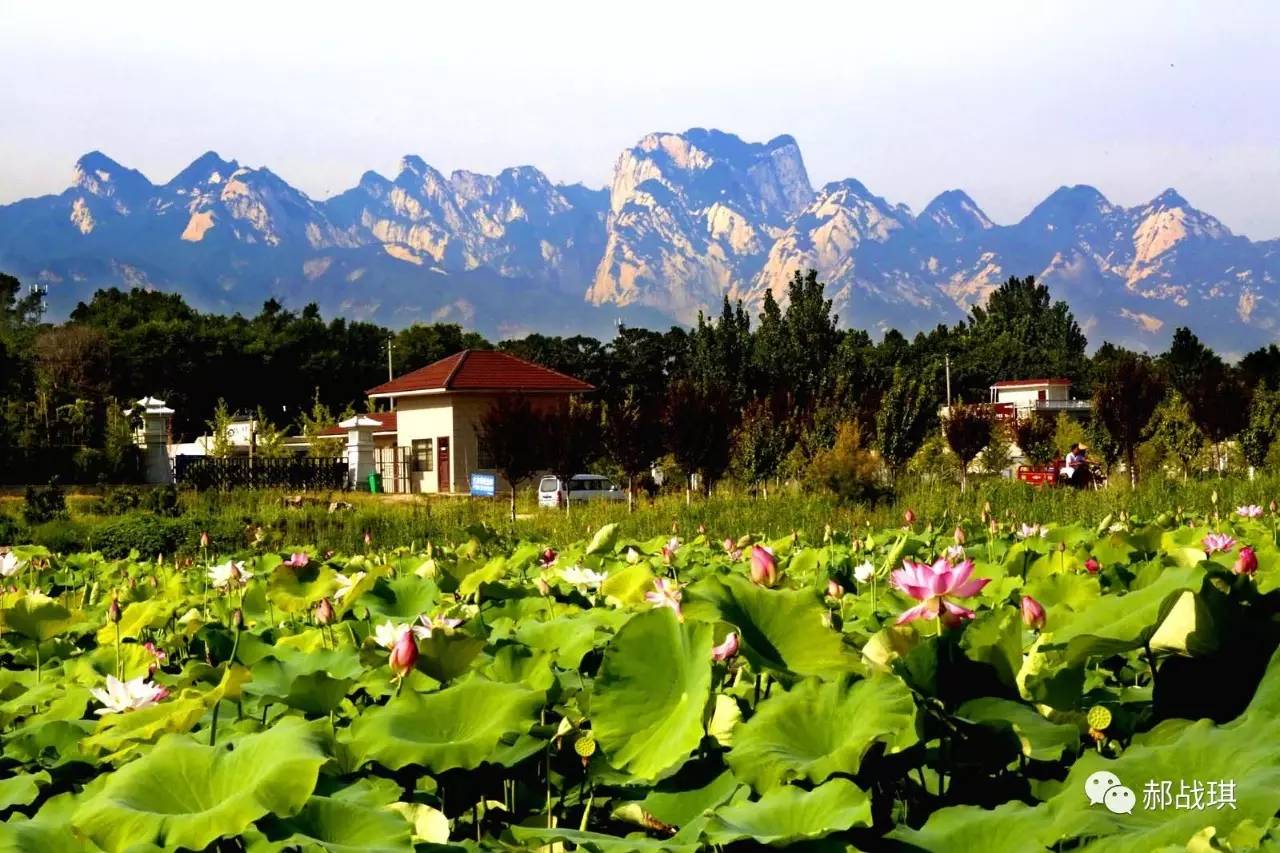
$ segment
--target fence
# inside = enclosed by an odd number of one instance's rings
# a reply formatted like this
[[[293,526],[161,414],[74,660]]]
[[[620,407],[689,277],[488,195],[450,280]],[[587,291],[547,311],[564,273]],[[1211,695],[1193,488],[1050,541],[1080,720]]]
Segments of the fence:
[[[281,488],[295,490],[343,489],[347,487],[348,465],[346,459],[304,457],[271,459],[235,457],[225,458],[180,455],[175,458],[175,478],[178,484],[200,490],[216,489],[220,490]]]
[[[411,481],[412,472],[410,448],[406,446],[388,446],[375,448],[375,469],[381,476],[384,491],[394,493],[407,493],[415,490]]]

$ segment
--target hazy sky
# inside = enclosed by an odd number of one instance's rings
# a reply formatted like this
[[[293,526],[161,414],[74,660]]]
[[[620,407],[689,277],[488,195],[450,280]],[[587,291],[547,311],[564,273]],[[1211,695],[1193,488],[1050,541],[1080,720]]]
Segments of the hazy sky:
[[[814,185],[850,176],[917,211],[940,190],[963,187],[999,222],[1013,222],[1060,184],[1092,183],[1118,204],[1137,205],[1170,186],[1241,234],[1280,238],[1280,4],[1273,2],[883,2],[540,2],[311,2],[125,3],[0,0],[0,201],[64,189],[77,156],[95,147],[160,182],[210,147],[247,165],[265,165],[318,198],[352,186],[366,168],[393,174],[400,155],[417,152],[438,168],[489,171],[531,162],[558,180],[606,185],[618,153],[648,131],[714,126],[757,141],[787,132],[797,137]]]

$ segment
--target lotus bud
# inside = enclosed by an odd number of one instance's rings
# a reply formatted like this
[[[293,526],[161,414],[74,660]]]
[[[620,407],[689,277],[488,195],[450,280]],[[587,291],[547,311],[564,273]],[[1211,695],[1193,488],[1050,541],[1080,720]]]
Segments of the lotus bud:
[[[1211,501],[1212,505],[1216,507],[1218,500],[1218,494],[1215,488],[1211,494]]]
[[[832,539],[833,532],[829,523],[824,526],[823,541],[825,543],[830,543]]]
[[[209,536],[206,530],[200,533],[199,541],[201,549],[207,550],[209,546]]]
[[[673,519],[671,531],[674,537],[679,531],[679,526],[678,521]]]
[[[843,586],[835,579],[833,578],[828,580],[826,595],[834,599],[841,599],[845,593]]]
[[[1272,499],[1269,504],[1269,509],[1272,514],[1277,513],[1277,504],[1276,500]]]
[[[540,576],[534,580],[534,584],[540,595],[545,597],[550,594],[550,586],[547,580]]]
[[[957,526],[953,533],[953,537],[955,544],[962,546],[966,544],[967,537],[962,527]]]
[[[706,528],[704,523],[699,523],[697,530],[699,535],[706,535]]]
[[[121,621],[121,610],[117,597],[113,595],[107,611],[108,620],[112,623],[117,624]]]
[[[392,648],[389,655],[389,666],[396,677],[402,679],[411,672],[418,658],[419,654],[414,635],[411,630],[405,630],[400,636]]]
[[[998,523],[993,516],[989,521],[988,527],[989,533],[993,536],[998,533],[999,527]]]
[[[714,661],[719,662],[724,662],[736,656],[739,650],[739,640],[736,632],[730,632],[726,636],[723,642],[712,649],[712,656]]]
[[[1037,631],[1043,630],[1045,623],[1046,614],[1043,606],[1031,596],[1023,596],[1021,603],[1021,612],[1024,623],[1029,627]]]
[[[751,554],[750,576],[752,581],[758,585],[772,587],[777,579],[777,559],[773,552],[765,546],[754,545]]]
[[[148,578],[151,587],[154,588],[158,587],[158,581],[157,576],[153,575]]]
[[[1101,565],[1097,559],[1093,557],[1089,557],[1084,564],[1086,571],[1091,574],[1096,574],[1100,571]]]
[[[539,561],[545,566],[554,563],[558,555],[554,549],[548,547],[543,552]]]
[[[909,527],[915,523],[916,519],[916,515],[912,509],[908,508],[904,513],[903,517],[905,526]]]
[[[244,616],[241,608],[238,607],[233,610],[231,619],[233,627],[238,631],[242,630],[244,627]]]
[[[1065,542],[1059,542],[1056,549],[1060,552],[1065,552],[1067,548]]]
[[[794,528],[790,538],[793,545],[798,544],[799,540],[798,532]]]
[[[363,535],[363,541],[366,548],[371,546],[372,542],[372,538],[370,532],[366,530]]]
[[[322,626],[328,625],[333,621],[335,614],[332,604],[328,597],[324,597],[317,605],[315,609],[315,619],[316,623]]]
[[[1245,546],[1240,549],[1239,555],[1232,567],[1233,572],[1238,575],[1251,576],[1258,570],[1258,561],[1254,549],[1249,546]]]

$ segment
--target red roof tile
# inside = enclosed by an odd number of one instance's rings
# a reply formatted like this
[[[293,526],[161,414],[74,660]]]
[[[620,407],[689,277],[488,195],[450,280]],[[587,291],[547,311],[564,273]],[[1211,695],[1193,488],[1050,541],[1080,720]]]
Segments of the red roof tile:
[[[397,433],[397,414],[394,410],[387,412],[375,412],[363,415],[379,422],[382,425],[374,429],[374,434],[389,433]],[[322,431],[321,435],[345,436],[348,431],[338,426],[333,426]]]
[[[1071,385],[1070,379],[1056,378],[1036,378],[1034,379],[1012,380],[1005,380],[994,383],[992,387],[996,388],[1041,385]]]
[[[589,383],[500,351],[478,350],[464,350],[375,387],[365,392],[371,396],[387,396],[428,391],[453,391],[524,393],[580,393],[595,390]]]

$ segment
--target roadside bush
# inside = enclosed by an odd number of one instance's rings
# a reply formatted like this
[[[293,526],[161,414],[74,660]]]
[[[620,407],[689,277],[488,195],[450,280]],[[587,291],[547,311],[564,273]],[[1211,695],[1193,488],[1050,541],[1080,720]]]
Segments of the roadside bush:
[[[135,487],[125,486],[113,486],[107,488],[89,507],[90,512],[97,515],[108,516],[119,516],[136,510],[141,507],[143,498],[141,490]]]
[[[93,530],[91,526],[61,516],[29,527],[27,538],[30,544],[41,545],[56,553],[66,553],[91,549],[92,535]]]
[[[22,513],[27,526],[34,526],[57,519],[65,519],[67,515],[65,494],[55,479],[46,487],[28,486],[25,491]]]
[[[185,546],[189,551],[193,546],[190,522],[162,517],[146,512],[134,512],[100,526],[94,537],[94,548],[110,558],[124,557],[135,550],[142,556],[149,558],[159,554],[171,555]]]
[[[175,518],[183,515],[183,509],[179,501],[177,487],[171,484],[149,490],[146,494],[144,505],[147,510],[162,517]]]
[[[0,545],[10,545],[19,543],[23,540],[24,529],[22,524],[17,518],[5,513],[0,513]]]
[[[861,502],[874,503],[886,495],[880,476],[881,464],[874,454],[862,446],[860,431],[856,421],[846,421],[840,425],[834,446],[817,454],[813,459],[810,468],[810,477],[827,487],[841,502]]]

